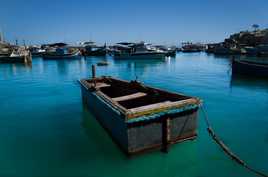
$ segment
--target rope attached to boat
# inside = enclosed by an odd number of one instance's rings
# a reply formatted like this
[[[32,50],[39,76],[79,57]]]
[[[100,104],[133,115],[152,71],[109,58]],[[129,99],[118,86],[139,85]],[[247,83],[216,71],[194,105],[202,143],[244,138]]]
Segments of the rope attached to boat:
[[[253,168],[247,164],[247,163],[240,159],[240,157],[239,157],[231,151],[215,133],[211,126],[210,122],[209,121],[208,116],[205,110],[201,104],[201,109],[204,115],[205,121],[207,126],[207,130],[209,134],[213,139],[222,149],[230,158],[240,165],[252,172],[260,176],[264,177],[268,177],[268,175],[264,173]]]

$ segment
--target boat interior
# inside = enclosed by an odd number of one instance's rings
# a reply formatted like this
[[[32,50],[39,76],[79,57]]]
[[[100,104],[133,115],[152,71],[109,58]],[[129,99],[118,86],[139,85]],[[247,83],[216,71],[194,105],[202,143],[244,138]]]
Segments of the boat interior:
[[[107,96],[113,101],[118,103],[120,105],[126,109],[131,109],[151,106],[153,107],[157,107],[157,105],[175,102],[192,98],[192,97],[187,96],[168,92],[158,89],[145,86],[139,82],[135,81],[128,82],[111,78],[102,78],[104,79],[99,79],[94,82],[93,84],[93,80],[87,80],[88,84],[95,87],[97,89]]]

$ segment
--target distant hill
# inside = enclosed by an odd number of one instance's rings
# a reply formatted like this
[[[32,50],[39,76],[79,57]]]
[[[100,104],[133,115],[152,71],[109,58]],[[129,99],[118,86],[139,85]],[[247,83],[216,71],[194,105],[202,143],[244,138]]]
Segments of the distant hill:
[[[268,44],[268,29],[262,29],[264,30],[246,31],[242,31],[238,33],[236,33],[230,36],[229,38],[225,39],[224,43],[227,44],[231,45],[246,46],[252,46],[254,47],[263,44]]]

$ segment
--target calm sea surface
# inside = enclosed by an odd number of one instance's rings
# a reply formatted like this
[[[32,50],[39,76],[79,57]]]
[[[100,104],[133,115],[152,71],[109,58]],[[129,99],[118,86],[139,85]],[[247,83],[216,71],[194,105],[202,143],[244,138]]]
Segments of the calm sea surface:
[[[199,135],[196,140],[175,145],[171,147],[168,155],[157,151],[129,158],[124,155],[88,111],[83,109],[81,101],[80,89],[77,79],[89,77],[91,73],[90,69],[91,65],[106,59],[111,65],[107,66],[97,67],[97,75],[109,75],[123,79],[130,80],[136,77],[148,85],[186,94],[200,97],[203,101],[211,122],[215,130],[228,146],[244,160],[256,168],[268,172],[268,79],[261,79],[232,76],[231,67],[229,58],[199,53],[188,54],[178,53],[176,58],[168,58],[164,60],[115,60],[111,57],[103,58],[92,57],[70,60],[51,60],[47,61],[34,57],[32,67],[16,64],[0,64],[0,176],[7,177],[46,176],[57,177],[151,177],[155,176],[172,177],[235,177],[240,176],[249,177],[254,175],[230,160],[207,134],[202,113],[199,117]]]

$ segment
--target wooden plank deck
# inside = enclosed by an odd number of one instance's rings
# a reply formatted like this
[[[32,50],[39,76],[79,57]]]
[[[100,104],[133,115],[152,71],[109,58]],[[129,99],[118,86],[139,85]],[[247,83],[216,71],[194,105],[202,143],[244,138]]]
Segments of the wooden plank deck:
[[[168,104],[172,102],[170,101],[163,101],[165,102],[156,103],[152,104],[139,107],[135,108],[129,109],[130,112],[141,112],[149,110],[152,110],[164,107],[170,105]]]
[[[122,101],[129,100],[142,97],[147,95],[147,94],[142,92],[139,92],[132,94],[119,97],[112,98],[112,100],[117,102]]]

